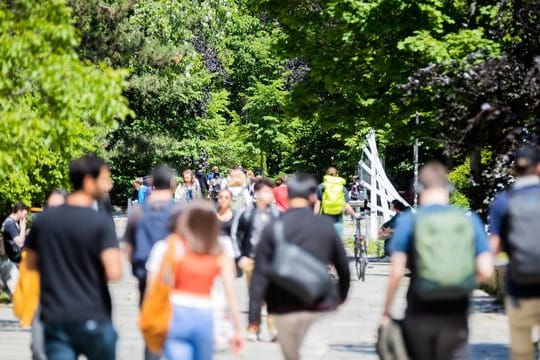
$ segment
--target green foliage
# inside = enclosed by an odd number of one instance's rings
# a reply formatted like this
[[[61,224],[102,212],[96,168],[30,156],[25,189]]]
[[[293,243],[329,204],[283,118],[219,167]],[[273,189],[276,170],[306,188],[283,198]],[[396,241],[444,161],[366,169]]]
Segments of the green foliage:
[[[0,149],[0,209],[4,209],[12,202],[20,200],[30,203],[41,203],[44,192],[53,185],[67,187],[66,171],[69,160],[85,151],[101,152],[106,133],[115,125],[114,119],[121,119],[130,114],[126,99],[121,96],[127,72],[112,69],[104,65],[95,65],[80,60],[75,50],[79,41],[71,20],[71,11],[63,0],[48,0],[37,2],[26,0],[14,0],[0,3],[0,62],[1,66],[0,87]]]

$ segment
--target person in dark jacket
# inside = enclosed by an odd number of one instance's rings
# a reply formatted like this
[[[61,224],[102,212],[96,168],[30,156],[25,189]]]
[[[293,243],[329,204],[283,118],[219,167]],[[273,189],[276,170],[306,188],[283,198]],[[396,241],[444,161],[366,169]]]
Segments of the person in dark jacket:
[[[270,277],[275,246],[275,239],[272,224],[265,228],[256,251],[255,264],[250,290],[249,320],[251,329],[257,330],[259,326],[259,314],[263,300],[267,302],[268,312],[274,315],[278,334],[278,341],[287,360],[306,359],[328,359],[328,338],[331,327],[327,323],[328,316],[346,300],[349,289],[350,275],[347,257],[344,248],[331,220],[315,216],[310,205],[316,201],[316,180],[310,175],[295,175],[288,183],[289,209],[282,217],[285,237],[286,241],[297,245],[325,263],[334,265],[339,277],[338,286],[333,287],[325,297],[313,305],[305,305],[302,300],[273,283]]]
[[[270,180],[262,178],[255,181],[254,187],[256,200],[255,208],[251,209],[247,209],[238,216],[232,226],[232,233],[236,262],[238,266],[242,271],[245,276],[248,288],[252,286],[252,275],[255,264],[255,254],[265,226],[279,217],[279,211],[273,205],[274,200],[273,193],[273,185]],[[276,340],[277,334],[272,316],[267,316],[267,322],[268,330],[272,341]],[[260,331],[256,331],[252,328],[248,328],[247,340],[252,341],[256,341],[260,339]]]

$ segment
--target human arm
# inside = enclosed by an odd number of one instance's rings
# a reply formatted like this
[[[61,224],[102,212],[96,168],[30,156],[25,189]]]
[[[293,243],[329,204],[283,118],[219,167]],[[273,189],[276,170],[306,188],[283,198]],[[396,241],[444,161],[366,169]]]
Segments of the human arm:
[[[476,214],[471,214],[475,233],[475,244],[476,266],[476,279],[477,283],[484,283],[489,281],[492,279],[494,271],[494,266],[493,257],[486,233],[484,227],[484,225],[480,219]]]
[[[101,221],[102,222],[98,237],[99,245],[99,255],[104,271],[105,279],[109,282],[119,281],[122,275],[121,254],[113,220],[104,214]]]
[[[317,199],[314,205],[314,214],[316,215],[320,215],[321,213],[322,198],[322,194],[323,190],[322,185],[319,185],[316,190],[316,197]]]
[[[234,274],[236,271],[232,260],[226,256],[222,256],[222,263],[220,276],[224,287],[226,297],[229,307],[235,329],[235,334],[232,340],[232,348],[234,352],[240,352],[243,346],[241,323],[239,310],[237,305],[237,301],[234,289]]]
[[[381,326],[386,326],[389,322],[392,305],[394,298],[400,283],[404,275],[406,269],[407,257],[407,253],[397,252],[391,255],[391,267],[389,279],[386,294],[383,310],[381,322]]]
[[[381,321],[381,326],[387,326],[389,319],[393,301],[398,288],[406,269],[408,254],[412,245],[415,223],[415,219],[413,213],[408,213],[399,219],[395,233],[391,245],[391,250],[392,254],[391,259],[391,266],[389,280],[387,288]]]
[[[489,240],[491,249],[494,254],[497,254],[503,251],[502,235],[503,227],[507,211],[508,203],[508,198],[506,193],[503,193],[495,198],[489,209],[488,220],[489,218]]]
[[[100,255],[100,258],[103,265],[106,278],[107,282],[113,282],[118,281],[122,278],[121,263],[121,253],[119,248],[109,248],[102,251]]]

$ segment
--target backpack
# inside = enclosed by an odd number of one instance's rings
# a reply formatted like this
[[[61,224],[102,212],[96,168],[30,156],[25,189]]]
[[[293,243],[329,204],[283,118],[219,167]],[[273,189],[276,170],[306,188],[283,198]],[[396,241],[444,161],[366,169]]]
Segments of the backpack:
[[[323,183],[322,206],[322,213],[329,215],[338,215],[342,214],[344,207],[346,203],[345,199],[344,188],[346,181],[342,178],[333,176],[325,175]]]
[[[132,274],[138,279],[143,281],[146,277],[146,263],[151,250],[155,243],[166,238],[169,234],[168,228],[168,224],[172,210],[175,205],[174,201],[172,200],[166,203],[160,204],[162,206],[152,206],[156,204],[145,203],[142,208],[143,210],[143,215],[136,228],[134,243],[134,247],[131,259],[132,267]]]
[[[245,205],[246,201],[245,201],[247,189],[242,189],[241,191],[236,194],[233,194],[232,197],[231,208],[235,213],[245,208],[246,207]]]
[[[476,271],[475,258],[475,233],[472,218],[460,209],[452,207],[445,211],[427,212],[419,211],[416,218],[413,245],[413,257],[415,265],[415,291],[421,300],[451,300],[464,298],[469,296],[476,286],[475,275]]]
[[[510,278],[516,283],[524,285],[540,285],[540,221],[538,221],[538,215],[540,212],[540,185],[533,191],[509,191],[508,222],[508,230],[506,238],[511,260],[508,267]]]

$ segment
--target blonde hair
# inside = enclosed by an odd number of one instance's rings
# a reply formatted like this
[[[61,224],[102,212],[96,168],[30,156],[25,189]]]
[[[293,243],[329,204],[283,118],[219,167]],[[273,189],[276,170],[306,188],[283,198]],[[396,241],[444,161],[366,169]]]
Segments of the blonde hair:
[[[216,255],[221,253],[221,249],[218,242],[219,227],[215,211],[215,206],[209,202],[204,200],[195,200],[183,209],[179,218],[178,231],[179,235],[183,237],[189,250],[195,253]]]
[[[233,187],[238,187],[236,186],[242,187],[246,185],[246,177],[242,170],[236,169],[230,171],[229,176],[228,186]]]
[[[185,185],[185,181],[184,179],[186,175],[190,175],[191,179],[191,183],[195,183],[195,179],[193,171],[189,169],[185,170],[184,170],[182,174],[182,180]]]

